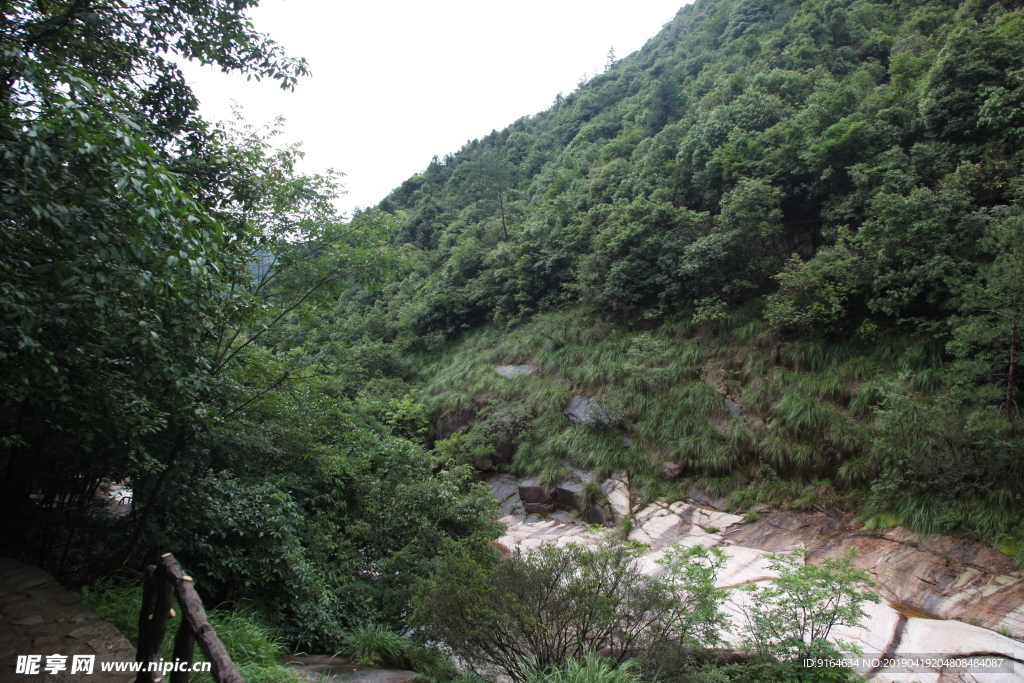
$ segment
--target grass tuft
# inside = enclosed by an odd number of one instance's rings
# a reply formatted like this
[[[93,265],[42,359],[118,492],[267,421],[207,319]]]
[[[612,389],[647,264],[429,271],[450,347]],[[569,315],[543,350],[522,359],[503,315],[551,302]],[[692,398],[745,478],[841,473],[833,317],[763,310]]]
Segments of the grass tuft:
[[[343,637],[344,653],[353,658],[360,664],[370,666],[379,666],[398,669],[410,669],[412,664],[409,654],[411,643],[408,639],[380,624],[370,624],[350,629]]]

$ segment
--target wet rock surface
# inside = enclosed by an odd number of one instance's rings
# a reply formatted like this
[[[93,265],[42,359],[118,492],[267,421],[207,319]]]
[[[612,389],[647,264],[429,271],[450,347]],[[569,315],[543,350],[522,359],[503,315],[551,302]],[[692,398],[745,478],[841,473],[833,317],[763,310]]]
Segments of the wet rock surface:
[[[825,513],[768,512],[752,524],[709,503],[725,503],[694,488],[689,502],[657,503],[637,512],[630,540],[648,545],[639,558],[646,572],[654,576],[663,569],[658,563],[670,544],[720,546],[729,560],[717,580],[720,587],[736,587],[773,578],[769,555],[805,546],[809,563],[844,554],[853,547],[861,554],[853,562],[871,574],[884,601],[864,606],[869,615],[861,628],[837,627],[831,636],[858,644],[866,655],[959,655],[982,654],[1003,656],[1010,671],[983,673],[953,673],[936,669],[918,669],[912,672],[879,670],[869,673],[873,681],[933,683],[1004,683],[1024,681],[1024,574],[1006,556],[972,541],[941,536],[919,537],[900,528],[873,534],[856,525],[851,516],[832,511]],[[610,537],[605,530],[596,530],[571,516],[527,514],[521,511],[501,517],[507,532],[497,542],[511,550],[528,551],[546,544],[597,544]],[[726,607],[738,634],[743,620],[743,593],[736,591]],[[506,491],[510,474],[490,478],[491,487]],[[503,500],[503,509],[514,509],[513,497]]]
[[[85,607],[78,597],[64,588],[48,572],[14,560],[0,558],[0,683],[47,680],[56,683],[86,682],[93,683],[127,683],[134,680],[134,675],[117,675],[100,671],[103,662],[135,661],[135,650],[124,636],[113,626]],[[15,674],[18,655],[42,655],[40,670],[36,675]],[[96,657],[92,674],[70,673],[73,655],[92,655]],[[64,669],[51,674],[44,670],[49,655],[65,656]]]

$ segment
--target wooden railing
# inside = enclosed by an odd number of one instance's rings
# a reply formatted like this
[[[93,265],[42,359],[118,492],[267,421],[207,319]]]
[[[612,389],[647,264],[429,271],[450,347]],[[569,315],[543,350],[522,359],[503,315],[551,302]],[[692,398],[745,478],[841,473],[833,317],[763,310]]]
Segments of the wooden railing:
[[[173,555],[168,553],[162,556],[158,564],[147,567],[143,591],[142,608],[139,621],[139,637],[136,661],[143,662],[143,669],[149,669],[149,662],[160,662],[160,651],[170,618],[174,617],[173,598],[176,594],[181,613],[181,624],[175,636],[172,660],[174,666],[169,672],[169,683],[188,683],[196,642],[209,663],[213,679],[218,683],[244,683],[238,670],[209,622],[203,605],[193,585],[192,578],[186,575]],[[161,683],[165,674],[163,666],[156,666],[154,671],[143,670],[138,673],[135,683]]]

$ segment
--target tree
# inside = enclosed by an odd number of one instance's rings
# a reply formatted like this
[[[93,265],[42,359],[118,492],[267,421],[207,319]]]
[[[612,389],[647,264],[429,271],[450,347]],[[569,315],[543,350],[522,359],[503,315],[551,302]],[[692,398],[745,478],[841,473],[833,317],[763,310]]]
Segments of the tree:
[[[850,239],[846,230],[841,230],[835,245],[820,249],[813,258],[806,262],[794,254],[783,271],[773,276],[780,284],[779,290],[768,297],[765,317],[775,329],[791,329],[807,334],[834,332],[848,315],[847,307],[851,298],[865,288],[868,264],[850,247]]]
[[[668,548],[659,562],[666,569],[663,577],[669,592],[669,605],[659,626],[661,630],[660,637],[680,645],[689,650],[716,646],[720,641],[720,635],[728,625],[728,619],[720,609],[729,593],[728,589],[716,587],[717,577],[724,567],[727,559],[721,548],[697,545],[687,548],[676,545]]]
[[[790,555],[769,555],[770,567],[780,575],[765,586],[750,585],[746,588],[749,598],[744,610],[747,619],[746,630],[750,644],[761,655],[793,662],[814,653],[850,651],[845,643],[831,643],[828,639],[833,628],[840,625],[858,626],[867,615],[863,606],[865,602],[879,603],[882,598],[868,588],[874,585],[865,571],[854,568],[852,561],[857,551],[851,548],[844,557],[825,558],[818,564],[804,564],[805,549],[799,547]]]
[[[980,267],[977,279],[965,285],[959,298],[961,316],[952,318],[953,340],[948,347],[962,359],[971,358],[1001,369],[993,371],[1005,384],[1006,437],[1009,437],[1019,413],[1015,397],[1019,348],[1024,330],[1024,219],[1014,215],[994,225],[986,236],[984,244],[995,257],[993,261]]]
[[[479,173],[485,188],[485,193],[494,197],[498,202],[502,229],[503,241],[508,241],[508,236],[506,214],[506,196],[512,181],[512,173],[507,161],[499,150],[495,149],[484,154],[479,161]]]
[[[613,68],[617,60],[614,48],[614,46],[610,46],[606,59],[604,67],[604,71],[607,72]]]
[[[240,200],[231,187],[199,191],[225,165],[218,142],[203,122],[193,116],[197,102],[167,52],[256,76],[274,78],[288,89],[306,70],[303,61],[288,59],[272,41],[253,31],[244,14],[254,0],[102,4],[86,0],[38,3],[17,0],[6,4],[0,23],[0,138],[3,142],[0,217],[0,370],[4,418],[0,419],[0,467],[3,471],[3,534],[19,548],[32,528],[43,541],[39,560],[60,543],[67,558],[75,528],[91,516],[93,496],[101,481],[137,472],[160,472],[215,415],[216,391],[210,385],[209,333],[246,306],[231,287],[245,278],[254,240],[248,224],[221,220],[227,208]]]

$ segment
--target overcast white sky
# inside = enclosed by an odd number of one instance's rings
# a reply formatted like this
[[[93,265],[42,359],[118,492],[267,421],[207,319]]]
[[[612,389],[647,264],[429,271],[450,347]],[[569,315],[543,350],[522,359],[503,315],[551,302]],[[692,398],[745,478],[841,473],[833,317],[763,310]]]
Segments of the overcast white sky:
[[[602,69],[610,46],[620,58],[636,50],[672,19],[685,0],[636,0],[628,6],[621,0],[521,0],[501,3],[490,0],[379,1],[355,0],[266,0],[251,14],[256,27],[284,46],[290,55],[306,57],[313,76],[301,79],[294,92],[282,92],[273,82],[260,83],[187,64],[185,75],[199,97],[203,115],[210,119],[229,119],[232,99],[242,105],[248,123],[265,124],[280,114],[287,120],[283,141],[302,141],[306,157],[301,170],[311,173],[330,168],[345,173],[346,194],[338,206],[349,215],[354,206],[371,207],[405,179],[425,168],[432,156],[455,152],[468,140],[502,128],[523,116],[547,109],[559,91],[572,92],[582,74]]]

